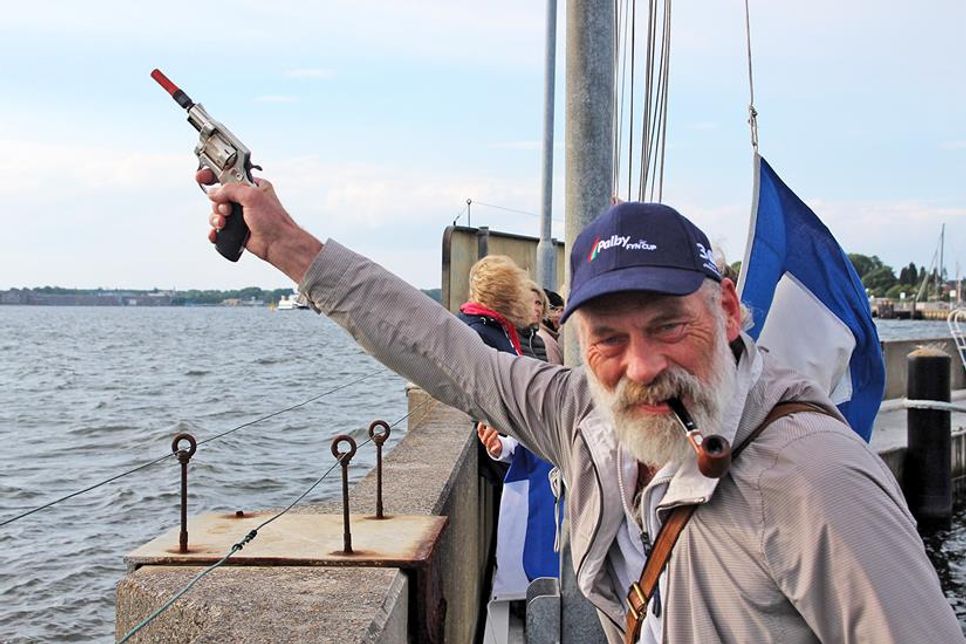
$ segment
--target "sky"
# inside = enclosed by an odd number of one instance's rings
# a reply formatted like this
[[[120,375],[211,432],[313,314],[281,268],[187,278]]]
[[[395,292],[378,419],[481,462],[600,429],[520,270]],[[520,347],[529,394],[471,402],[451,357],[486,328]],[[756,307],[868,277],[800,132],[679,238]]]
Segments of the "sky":
[[[193,182],[195,133],[184,113],[148,75],[156,67],[243,140],[297,222],[324,240],[330,237],[375,259],[419,288],[439,287],[442,231],[457,217],[466,224],[466,199],[472,199],[471,224],[532,236],[539,235],[546,4],[516,0],[492,2],[347,0],[130,3],[92,0],[85,2],[0,2],[0,289],[51,285],[79,288],[275,288],[291,286],[284,276],[247,253],[236,265],[221,259],[207,241],[208,200]],[[789,186],[816,211],[847,251],[877,256],[893,267],[930,264],[945,222],[945,260],[950,277],[966,272],[966,5],[960,0],[778,3],[751,0],[752,49],[761,152]],[[743,1],[674,3],[664,199],[700,225],[731,260],[742,259],[754,182],[747,124],[748,76]],[[558,7],[553,234],[564,238],[565,2]]]

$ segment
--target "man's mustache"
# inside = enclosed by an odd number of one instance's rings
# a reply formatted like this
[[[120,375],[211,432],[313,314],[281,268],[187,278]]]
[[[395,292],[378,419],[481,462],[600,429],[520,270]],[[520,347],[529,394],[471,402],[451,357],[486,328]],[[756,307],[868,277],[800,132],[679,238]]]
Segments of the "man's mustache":
[[[671,367],[666,370],[647,386],[624,378],[618,388],[617,411],[626,411],[640,404],[651,405],[658,405],[673,397],[692,401],[701,398],[701,383],[696,377],[679,367]]]

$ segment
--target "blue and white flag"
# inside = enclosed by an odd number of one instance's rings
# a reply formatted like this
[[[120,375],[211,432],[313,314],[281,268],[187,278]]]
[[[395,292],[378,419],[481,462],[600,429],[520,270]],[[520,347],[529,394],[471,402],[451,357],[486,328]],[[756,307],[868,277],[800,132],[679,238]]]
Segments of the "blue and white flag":
[[[824,224],[782,181],[764,159],[755,154],[755,194],[746,253],[742,264],[738,288],[740,299],[753,310],[754,326],[749,333],[764,347],[786,364],[822,386],[855,431],[868,442],[884,391],[885,371],[878,337],[865,290],[851,262]]]
[[[498,600],[524,599],[530,582],[539,577],[559,577],[559,555],[555,550],[556,531],[559,525],[555,519],[555,498],[550,481],[551,464],[539,458],[521,444],[517,444],[514,449],[510,467],[505,476],[500,508],[496,549],[496,567],[493,582],[491,599]]]

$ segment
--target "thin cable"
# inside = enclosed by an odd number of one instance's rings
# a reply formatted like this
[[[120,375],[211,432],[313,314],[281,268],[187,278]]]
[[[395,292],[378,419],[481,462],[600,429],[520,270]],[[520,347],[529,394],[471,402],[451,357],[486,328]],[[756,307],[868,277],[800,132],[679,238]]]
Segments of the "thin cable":
[[[636,47],[636,0],[633,0],[631,4],[630,33],[630,66],[631,70],[630,89],[630,100],[628,124],[629,133],[628,136],[628,162],[627,185],[627,201],[631,200],[633,156],[634,118],[635,95],[634,91]]]
[[[654,57],[656,26],[656,9],[654,0],[649,0],[648,9],[647,44],[644,70],[645,76],[644,108],[642,118],[641,158],[640,175],[638,191],[638,199],[643,202],[650,173],[652,158],[650,150],[653,133],[652,120],[652,110],[654,87]]]
[[[514,209],[497,205],[495,205],[477,201],[474,201],[475,204],[510,212],[532,216],[539,217],[540,215],[536,213]]]
[[[754,151],[758,153],[758,140],[757,111],[754,105],[754,90],[752,66],[752,53],[750,29],[750,17],[749,0],[745,0],[746,33],[748,68],[749,84],[750,100],[748,109],[749,117],[748,121],[751,132],[751,140]]]
[[[626,66],[624,54],[626,41],[626,35],[622,27],[622,10],[620,0],[615,0],[615,16],[614,29],[615,37],[614,60],[614,87],[617,95],[613,112],[612,123],[614,135],[612,146],[613,169],[611,195],[618,195],[621,161],[620,142],[622,137],[623,117],[623,111],[625,96],[624,91],[626,75]],[[624,0],[625,7],[629,0]]]
[[[173,452],[155,460],[141,465],[86,488],[77,491],[20,514],[0,522],[0,528],[42,510],[74,497],[93,490],[113,481],[141,470],[174,456]]]
[[[468,206],[466,206],[459,212],[453,220],[452,225],[454,226],[456,225],[458,220],[466,213]]]
[[[333,465],[302,494],[286,508],[247,533],[243,539],[232,546],[230,550],[222,559],[206,568],[198,574],[184,587],[160,607],[149,615],[139,623],[117,643],[122,644],[126,642],[133,636],[172,606],[179,598],[185,594],[199,581],[208,574],[227,562],[230,557],[241,550],[256,537],[259,530],[284,514],[308,494],[337,467],[348,454],[348,452],[339,457]],[[360,447],[368,443],[370,439],[358,445]]]
[[[198,574],[183,588],[158,609],[153,612],[138,624],[121,639],[117,644],[124,644],[134,635],[149,624],[174,604],[179,598],[185,594],[199,581],[205,576],[225,563],[233,555],[242,549],[255,538],[260,530],[289,511],[321,483],[342,461],[349,453],[341,455],[331,467],[291,504],[247,533],[243,539],[232,546],[230,551],[221,559]],[[435,406],[438,401],[430,398],[388,426],[392,428],[432,402]],[[362,447],[371,442],[371,438],[360,443],[357,447]]]
[[[509,212],[526,215],[539,218],[541,216],[536,213],[500,206],[474,200],[473,203],[479,205]],[[559,223],[564,223],[563,220],[555,218],[551,218],[551,221]]]
[[[650,184],[649,200],[654,201],[656,190],[658,194],[657,200],[660,201],[663,190],[663,174],[667,116],[668,112],[670,47],[670,12],[671,0],[665,0],[662,19],[661,48],[656,91],[654,100],[656,104],[651,134],[652,138],[649,144],[653,161]]]
[[[660,166],[657,202],[663,202],[663,182],[666,157],[666,139],[668,116],[670,57],[671,43],[671,0],[665,0],[665,9],[664,40],[665,54],[662,59],[664,63],[663,70],[663,91],[662,114],[660,137],[660,152],[659,156]]]
[[[276,416],[304,406],[310,403],[336,392],[359,383],[383,371],[377,369],[361,377],[315,396],[302,402],[264,416],[198,442],[197,444],[201,445],[216,440],[239,430],[253,425]]]
[[[64,496],[0,522],[0,528],[47,508],[103,486],[109,483],[149,467],[174,456],[173,452],[154,460],[135,467],[90,486]],[[282,410],[277,411],[196,443],[199,445],[214,441],[234,432],[253,425],[273,417],[300,407],[371,377],[381,371],[376,370],[348,383],[341,385],[307,400]]]

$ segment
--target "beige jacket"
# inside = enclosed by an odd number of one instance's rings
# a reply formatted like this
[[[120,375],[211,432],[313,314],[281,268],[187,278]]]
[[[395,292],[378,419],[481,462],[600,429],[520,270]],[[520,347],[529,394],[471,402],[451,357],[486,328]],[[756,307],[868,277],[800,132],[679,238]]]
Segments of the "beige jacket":
[[[958,642],[964,638],[931,566],[896,481],[877,455],[840,420],[823,414],[802,413],[781,418],[748,447],[720,483],[700,476],[693,463],[659,473],[644,493],[645,523],[651,541],[668,509],[680,503],[702,502],[679,540],[661,585],[660,614],[649,613],[641,641],[696,642]],[[573,562],[580,589],[596,607],[609,640],[619,643],[624,622],[624,588],[619,587],[617,535],[625,526],[626,507],[632,502],[633,486],[622,481],[626,457],[605,417],[594,410],[583,370],[560,367],[491,350],[471,330],[431,299],[371,262],[329,240],[305,276],[301,288],[316,308],[347,329],[368,352],[442,401],[508,431],[535,452],[560,467],[565,481]],[[778,401],[805,400],[835,408],[814,386],[772,364],[744,337],[745,353],[739,367],[743,388],[726,426],[717,430],[737,445]]]

